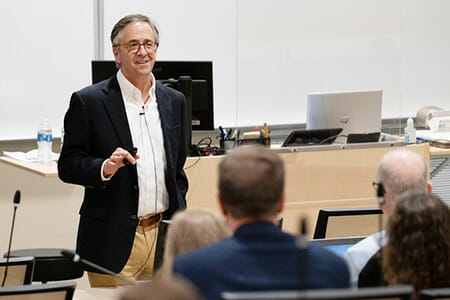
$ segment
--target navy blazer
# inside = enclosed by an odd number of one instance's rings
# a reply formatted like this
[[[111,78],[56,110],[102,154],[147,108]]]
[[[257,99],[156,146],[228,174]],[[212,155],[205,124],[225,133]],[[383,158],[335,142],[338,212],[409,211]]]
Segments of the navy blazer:
[[[65,133],[63,146],[58,163],[58,172],[60,179],[66,182],[85,186],[84,199],[79,213],[80,217],[77,240],[77,254],[115,272],[120,272],[129,257],[138,223],[137,215],[138,205],[138,186],[136,166],[130,165],[120,168],[108,182],[102,182],[100,172],[102,163],[119,147],[130,150],[133,146],[132,140],[122,96],[116,76],[83,89],[72,94],[70,105],[64,120]],[[186,157],[185,148],[185,100],[183,94],[156,82],[156,94],[161,121],[167,165],[165,177],[170,201],[168,213],[169,218],[176,210],[186,208],[185,196],[188,186],[187,179],[183,169]]]
[[[342,288],[349,287],[349,272],[346,264],[343,259],[326,250],[316,246],[310,245],[306,249],[299,249],[296,244],[296,237],[282,232],[277,226],[267,222],[258,222],[244,225],[238,228],[232,237],[224,239],[208,247],[187,254],[176,259],[173,268],[174,273],[180,274],[195,284],[207,299],[220,299],[221,292],[230,291],[292,290],[297,289]]]

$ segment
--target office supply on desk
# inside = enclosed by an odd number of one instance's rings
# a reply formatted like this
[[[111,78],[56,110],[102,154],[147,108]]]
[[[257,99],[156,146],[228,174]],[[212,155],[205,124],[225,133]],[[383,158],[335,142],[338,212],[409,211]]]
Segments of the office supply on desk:
[[[238,131],[237,145],[241,145],[258,144],[263,145],[267,147],[270,147],[270,137],[265,137],[263,131],[259,130],[259,127],[254,127],[256,128],[252,131],[248,131],[243,133],[241,139]]]
[[[307,124],[306,129],[344,128],[340,134],[347,135],[353,133],[366,133],[381,132],[381,121],[382,93],[381,89],[374,91],[335,92],[319,93],[312,93],[307,95]]]
[[[450,148],[450,132],[435,132],[428,130],[420,130],[416,131],[417,138],[420,138],[426,140],[430,142],[431,146],[442,148]]]
[[[416,123],[421,126],[428,128],[434,132],[450,132],[450,111],[446,111],[442,108],[435,106],[426,106],[419,109],[416,115]]]
[[[292,131],[283,143],[281,147],[298,146],[302,146],[323,145],[332,144],[336,138],[342,130],[342,128],[331,128],[329,129],[302,130],[296,130]]]
[[[380,139],[380,132],[374,132],[372,133],[358,133],[348,134],[347,138],[347,142],[348,144],[353,143],[361,143],[378,142]]]
[[[21,152],[19,151],[15,152],[3,151],[3,155],[25,162],[38,162],[38,149],[34,149],[27,152]],[[56,162],[59,158],[59,153],[56,153],[52,152],[52,160]]]
[[[268,129],[267,123],[264,123],[264,136],[266,140],[266,146],[269,147],[270,147],[270,142],[268,138],[269,138]]]

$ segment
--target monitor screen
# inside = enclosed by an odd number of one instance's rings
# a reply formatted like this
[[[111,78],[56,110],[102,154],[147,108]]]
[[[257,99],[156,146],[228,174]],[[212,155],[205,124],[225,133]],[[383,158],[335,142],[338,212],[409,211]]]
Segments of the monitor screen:
[[[180,76],[190,76],[192,79],[192,130],[214,130],[213,107],[213,63],[210,61],[156,61],[152,72],[158,81],[165,82],[170,79],[178,80]],[[92,61],[92,82],[96,83],[112,76],[117,70],[115,65],[115,61]]]
[[[358,133],[372,133],[381,131],[382,90],[374,91],[333,92],[321,93],[312,93],[307,95],[307,129],[343,128],[342,135]]]
[[[326,249],[343,258],[347,249],[351,247],[355,244],[362,240],[365,237],[349,237],[347,238],[339,238],[323,239],[319,239],[311,240],[310,243],[319,245],[320,246]]]

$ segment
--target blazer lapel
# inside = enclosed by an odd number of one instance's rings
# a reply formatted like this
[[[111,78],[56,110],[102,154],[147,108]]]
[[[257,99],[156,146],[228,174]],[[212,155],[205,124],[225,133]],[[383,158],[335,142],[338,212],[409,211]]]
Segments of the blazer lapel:
[[[106,95],[103,100],[107,111],[108,111],[111,121],[114,127],[119,140],[121,145],[120,146],[127,150],[132,148],[133,144],[132,142],[131,133],[128,122],[124,104],[121,92],[118,83],[116,76],[112,77],[108,85],[104,89]]]
[[[157,80],[156,83],[156,97],[158,105],[158,109],[161,121],[161,125],[163,132],[164,139],[166,136],[166,127],[168,123],[168,119],[170,115],[168,103],[169,99],[164,91],[161,87],[160,85],[161,85]]]

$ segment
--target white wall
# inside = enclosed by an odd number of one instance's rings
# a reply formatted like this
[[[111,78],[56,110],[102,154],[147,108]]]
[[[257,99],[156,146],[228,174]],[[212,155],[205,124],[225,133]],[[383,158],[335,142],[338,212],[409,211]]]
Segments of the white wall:
[[[212,60],[214,64],[215,125],[233,126],[268,123],[273,124],[300,123],[306,121],[306,96],[308,92],[345,90],[384,89],[383,118],[413,116],[421,106],[435,104],[448,109],[450,70],[450,0],[240,0],[186,0],[154,1],[137,0],[119,1],[104,1],[105,59],[113,59],[108,36],[113,25],[124,14],[140,12],[151,16],[159,23],[162,33],[158,58],[162,60]],[[90,60],[94,57],[93,36],[93,3],[89,1],[66,1],[48,0],[36,1],[17,0],[0,2],[0,22],[3,42],[0,52],[3,59],[0,71],[0,140],[34,138],[39,120],[44,117],[50,117],[55,136],[59,136],[63,117],[71,92],[90,84]]]
[[[90,61],[93,57],[93,5],[91,1],[70,1],[48,0],[32,1],[22,0],[0,1],[0,19],[1,41],[0,54],[1,59],[0,78],[0,140],[9,140],[31,138],[35,138],[40,118],[49,118],[54,132],[54,136],[59,136],[62,125],[63,116],[68,104],[69,98],[72,92],[90,83]]]

